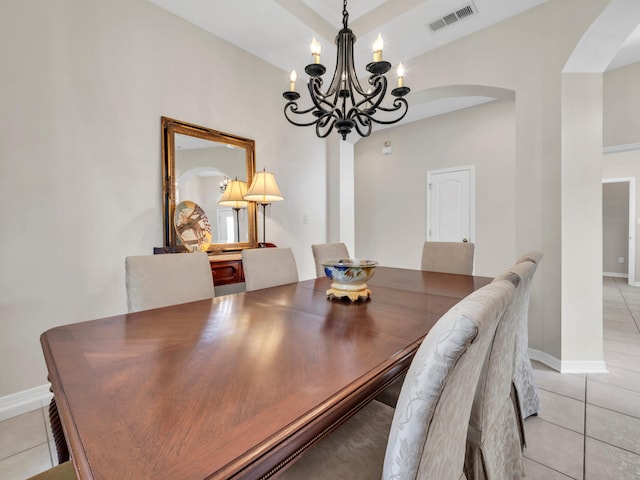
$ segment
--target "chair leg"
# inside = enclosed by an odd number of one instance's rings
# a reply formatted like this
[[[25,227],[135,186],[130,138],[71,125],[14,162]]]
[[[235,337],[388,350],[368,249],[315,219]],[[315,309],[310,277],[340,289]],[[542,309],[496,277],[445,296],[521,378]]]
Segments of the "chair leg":
[[[60,420],[55,398],[52,398],[49,407],[49,417],[58,457],[58,463],[61,464],[69,460],[70,456],[63,429]]]

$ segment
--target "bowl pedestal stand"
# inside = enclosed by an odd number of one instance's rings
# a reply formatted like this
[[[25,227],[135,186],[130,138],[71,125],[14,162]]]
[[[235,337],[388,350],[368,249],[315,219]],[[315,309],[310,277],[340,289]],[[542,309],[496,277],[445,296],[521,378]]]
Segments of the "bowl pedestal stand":
[[[360,283],[346,284],[333,282],[330,289],[326,290],[326,294],[329,299],[334,298],[341,298],[348,297],[351,302],[355,302],[359,300],[367,300],[370,296],[371,292],[367,287],[366,283]]]

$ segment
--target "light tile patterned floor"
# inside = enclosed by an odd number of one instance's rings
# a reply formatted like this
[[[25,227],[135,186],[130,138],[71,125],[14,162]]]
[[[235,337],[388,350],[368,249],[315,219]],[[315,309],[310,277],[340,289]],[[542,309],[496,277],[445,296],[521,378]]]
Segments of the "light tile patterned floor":
[[[610,374],[562,375],[540,364],[534,364],[536,379],[541,401],[539,416],[530,418],[525,422],[528,446],[525,452],[527,480],[640,480],[640,288],[629,287],[623,279],[604,278],[604,328],[605,360]],[[49,468],[57,462],[46,410],[37,410],[0,422],[0,480],[21,480]]]
[[[627,286],[626,279],[604,278],[604,356],[609,374],[562,375],[540,364],[533,363],[541,404],[540,414],[525,421],[528,446],[525,451],[527,472],[527,480],[571,479],[580,480],[640,480],[640,288]]]

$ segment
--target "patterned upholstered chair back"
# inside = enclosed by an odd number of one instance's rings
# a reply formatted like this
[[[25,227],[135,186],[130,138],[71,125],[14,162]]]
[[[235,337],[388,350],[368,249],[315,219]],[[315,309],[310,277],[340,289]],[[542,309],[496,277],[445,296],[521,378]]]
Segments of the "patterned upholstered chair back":
[[[522,417],[526,418],[537,413],[539,408],[539,400],[535,385],[532,367],[528,352],[528,315],[530,303],[530,296],[533,278],[543,256],[541,252],[532,251],[522,256],[517,262],[517,266],[523,268],[521,275],[521,281],[522,295],[519,299],[518,316],[518,327],[516,335],[514,382],[519,403]]]
[[[508,478],[514,480],[521,478],[524,470],[521,447],[523,427],[517,406],[512,398],[512,381],[514,368],[515,340],[518,323],[519,300],[524,296],[520,279],[523,269],[517,264],[496,277],[495,282],[511,281],[515,288],[497,328],[495,337],[486,356],[474,398],[470,420],[465,464],[467,477],[471,480],[483,480],[487,478]]]
[[[246,290],[249,291],[266,288],[274,286],[298,282],[298,277],[297,266],[292,252],[290,248],[256,248],[242,250],[242,257],[246,286]]]
[[[213,298],[214,294],[213,279],[209,260],[206,252],[195,252],[193,253],[183,253],[137,256],[130,256],[125,259],[125,276],[128,308],[129,312],[133,312],[155,308]]]
[[[423,249],[421,264],[421,270],[447,273],[471,275],[473,273],[474,253],[474,243],[452,242],[425,242]]]
[[[345,259],[349,258],[349,253],[345,243],[327,243],[325,244],[316,244],[311,246],[314,258],[316,269],[316,273],[317,277],[325,277],[324,269],[320,262],[330,259]]]
[[[382,478],[386,480],[407,479],[458,479],[464,477],[463,470],[467,432],[474,391],[477,384],[485,356],[494,337],[496,328],[514,288],[510,282],[501,281],[491,283],[462,300],[442,317],[425,338],[411,364],[399,396],[390,431],[385,455]]]

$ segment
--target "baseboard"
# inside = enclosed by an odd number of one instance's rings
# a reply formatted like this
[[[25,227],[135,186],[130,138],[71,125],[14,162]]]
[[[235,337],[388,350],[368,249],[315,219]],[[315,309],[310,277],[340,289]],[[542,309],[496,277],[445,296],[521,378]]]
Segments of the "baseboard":
[[[576,373],[608,373],[606,366],[604,361],[562,361],[547,353],[535,349],[529,348],[528,351],[530,359],[537,361],[561,373],[565,373],[569,374]]]
[[[609,277],[622,278],[628,278],[628,274],[624,273],[607,272],[603,272],[603,276]]]
[[[0,397],[0,421],[13,417],[41,408],[48,406],[53,396],[49,389],[50,385],[47,384],[2,397]]]
[[[623,144],[608,146],[603,147],[603,154],[607,154],[623,152],[629,151],[640,150],[640,143],[631,143],[627,144]]]
[[[545,352],[535,349],[529,348],[528,351],[530,359],[542,363],[547,366],[557,371],[561,372],[561,361],[555,357]]]
[[[561,373],[610,373],[607,369],[604,361],[562,361]]]

